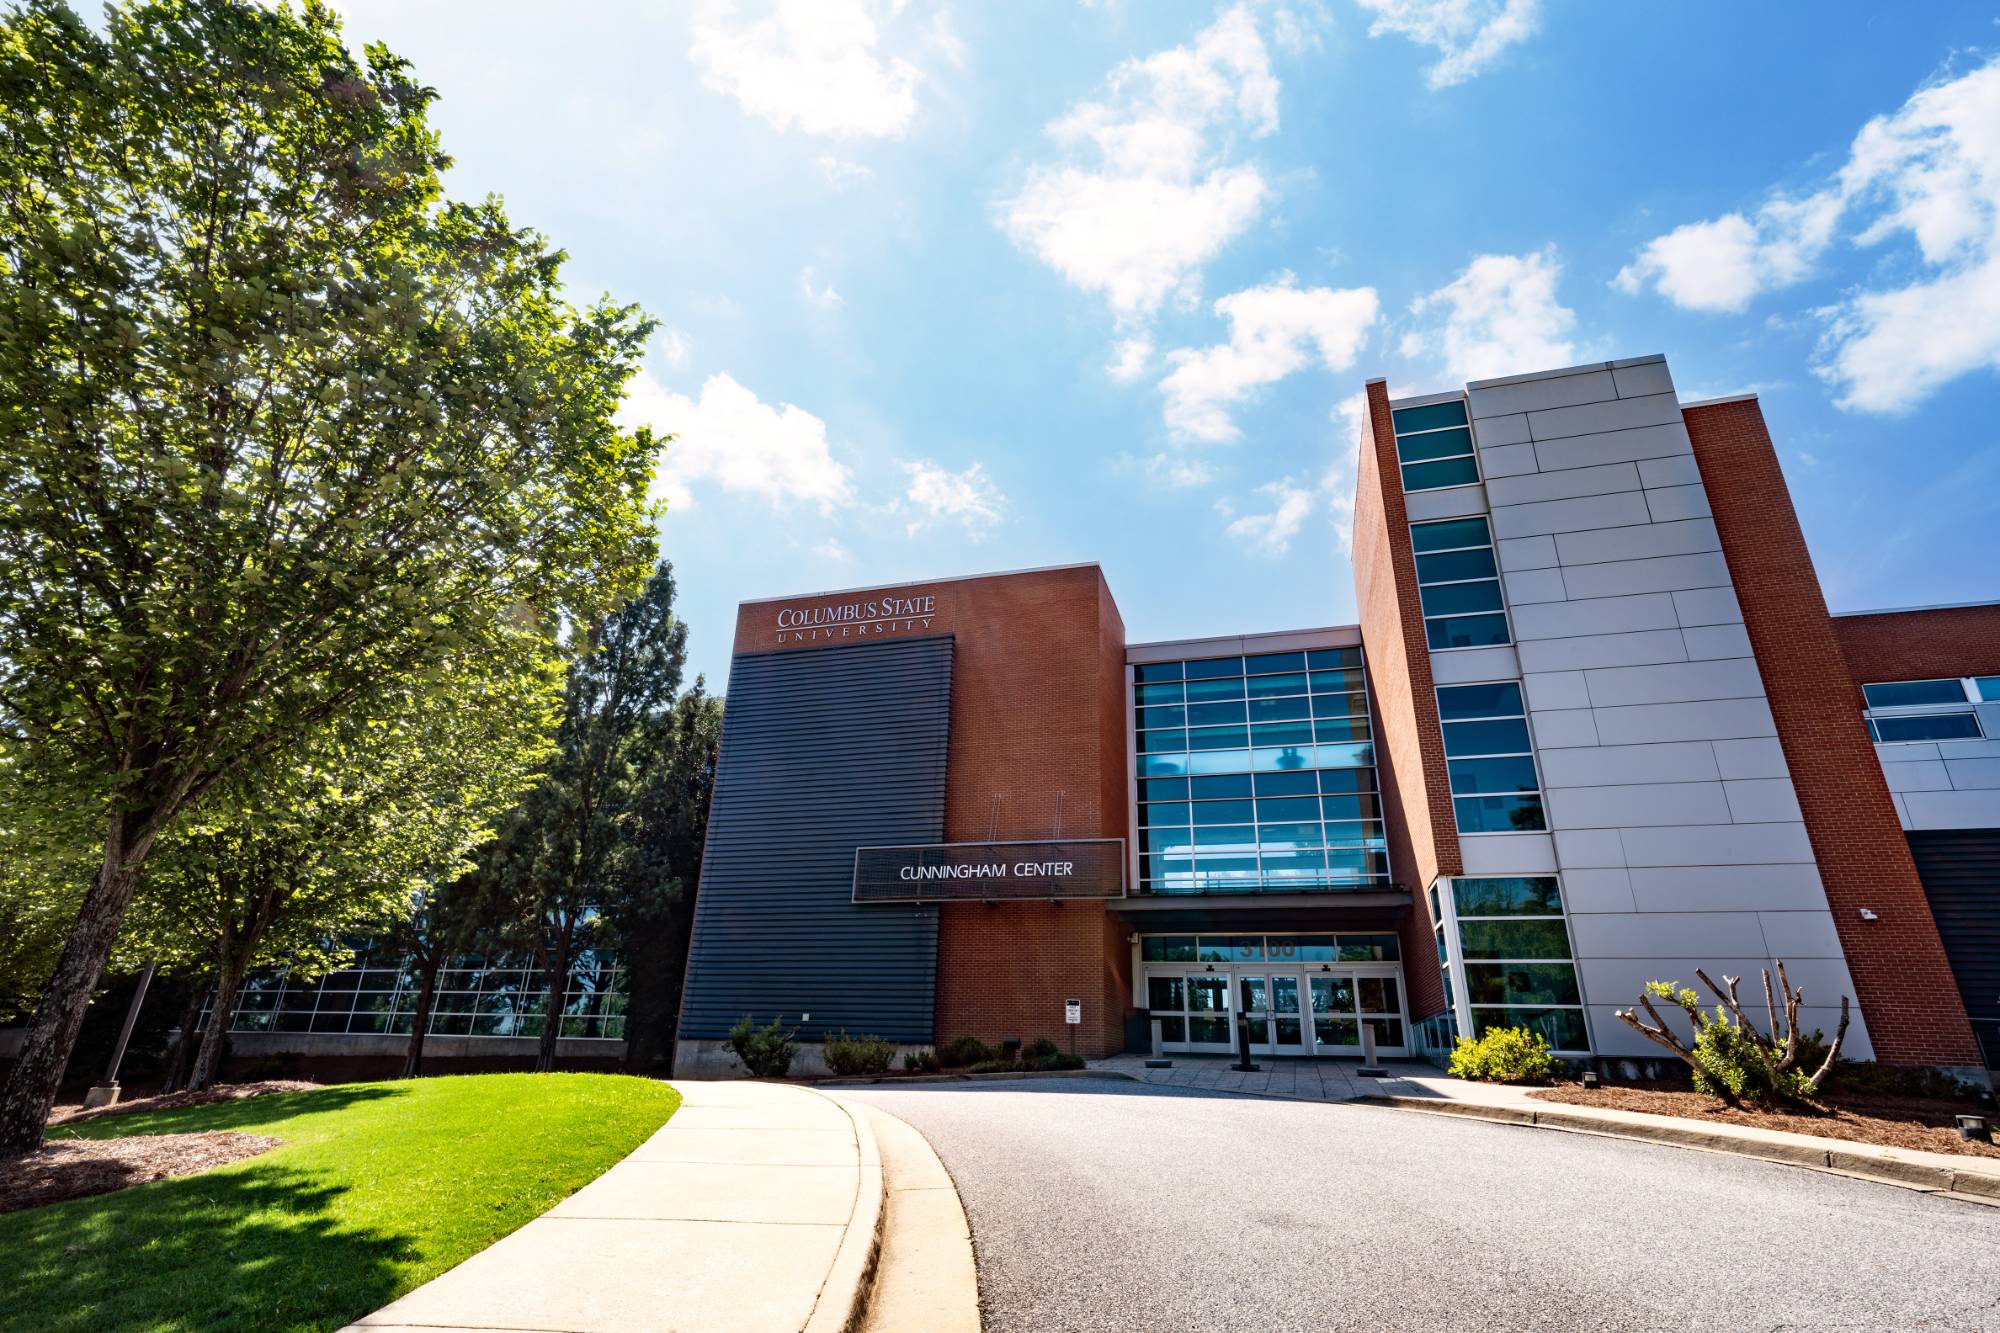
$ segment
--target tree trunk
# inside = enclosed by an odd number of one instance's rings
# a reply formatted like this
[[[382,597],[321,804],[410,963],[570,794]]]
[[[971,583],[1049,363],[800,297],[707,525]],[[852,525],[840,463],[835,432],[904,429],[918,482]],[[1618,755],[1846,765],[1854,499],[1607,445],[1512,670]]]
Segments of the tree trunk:
[[[168,1060],[162,1093],[172,1093],[184,1087],[192,1075],[192,1062],[197,1044],[197,1027],[200,1021],[201,1009],[206,990],[197,982],[183,1011],[176,1040]]]
[[[553,1072],[555,1064],[557,1043],[560,1036],[563,1016],[562,1012],[570,967],[570,936],[567,930],[557,931],[557,939],[545,980],[547,984],[546,1016],[540,1042],[536,1067],[536,1072]]]
[[[240,991],[245,970],[241,963],[225,963],[217,972],[215,998],[209,1022],[204,1032],[189,1085],[191,1091],[204,1091],[212,1085],[216,1076]]]
[[[0,1158],[26,1154],[38,1148],[93,990],[100,977],[136,889],[151,837],[134,846],[126,841],[126,814],[117,811],[108,818],[103,865],[70,930],[55,971],[43,990],[16,1063],[0,1099]]]
[[[432,1007],[434,1003],[436,983],[442,959],[442,950],[424,954],[421,966],[421,982],[413,1018],[412,1029],[401,1076],[406,1079],[420,1077],[424,1044]]]

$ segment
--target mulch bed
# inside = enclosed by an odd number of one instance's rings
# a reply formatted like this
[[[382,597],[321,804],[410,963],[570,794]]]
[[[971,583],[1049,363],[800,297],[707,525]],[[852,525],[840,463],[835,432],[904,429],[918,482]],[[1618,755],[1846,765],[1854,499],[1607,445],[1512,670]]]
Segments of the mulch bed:
[[[52,1141],[27,1156],[0,1160],[0,1214],[109,1192],[172,1177],[188,1175],[266,1152],[284,1142],[269,1136],[232,1132],[204,1132],[135,1136],[114,1139]]]
[[[1777,1112],[1733,1108],[1705,1094],[1681,1088],[1644,1086],[1607,1086],[1592,1090],[1567,1084],[1530,1094],[1543,1101],[1680,1117],[1703,1122],[1745,1126],[1916,1150],[2000,1158],[2000,1145],[1960,1140],[1954,1127],[1954,1114],[1983,1112],[1974,1107],[1942,1100],[1884,1095],[1830,1094],[1820,1114],[1797,1110]]]
[[[158,1096],[121,1101],[110,1106],[87,1110],[76,1104],[55,1107],[48,1124],[73,1124],[119,1114],[177,1109],[225,1102],[269,1094],[314,1091],[324,1086],[313,1082],[294,1080],[264,1080],[238,1084],[219,1084],[199,1092],[184,1091]]]

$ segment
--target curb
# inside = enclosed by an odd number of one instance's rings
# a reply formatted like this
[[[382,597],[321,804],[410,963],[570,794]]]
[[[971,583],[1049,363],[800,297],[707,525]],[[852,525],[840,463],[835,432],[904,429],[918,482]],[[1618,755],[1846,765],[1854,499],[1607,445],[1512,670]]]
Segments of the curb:
[[[1693,1126],[1605,1119],[1568,1112],[1389,1095],[1354,1098],[1348,1104],[1375,1106],[1678,1146],[1792,1165],[2000,1208],[2000,1173],[1936,1165],[1892,1156],[1882,1150],[1755,1139]]]
[[[805,1088],[839,1108],[853,1126],[859,1153],[860,1176],[855,1206],[818,1297],[801,1333],[848,1333],[859,1326],[882,1245],[884,1185],[879,1145],[866,1116],[815,1089]]]
[[[1052,1070],[979,1073],[956,1073],[831,1077],[800,1084],[814,1090],[822,1088],[887,1087],[928,1084],[1034,1079],[1094,1078],[1114,1078],[1137,1082],[1145,1081],[1123,1072],[1087,1068],[1079,1070]]]

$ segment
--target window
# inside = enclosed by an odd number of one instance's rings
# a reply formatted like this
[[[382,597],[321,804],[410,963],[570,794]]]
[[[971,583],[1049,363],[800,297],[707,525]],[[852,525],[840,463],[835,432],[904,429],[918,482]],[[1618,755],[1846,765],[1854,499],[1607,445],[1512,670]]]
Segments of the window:
[[[1139,887],[1144,893],[1279,892],[1369,887],[1386,881],[1388,874],[1361,649],[1349,647],[1134,665],[1134,760],[1138,769]]]
[[[1557,1050],[1588,1050],[1587,1029],[1557,881],[1554,877],[1489,877],[1452,880],[1451,890],[1470,1015],[1475,1035],[1496,1027],[1525,1027],[1541,1033]]]
[[[1411,536],[1428,645],[1432,650],[1507,644],[1511,639],[1488,520],[1480,516],[1411,525]]]
[[[246,980],[230,1030],[342,1034],[410,1034],[421,980],[413,964],[396,957],[369,957],[364,949],[355,967],[336,972],[317,982],[301,982],[282,970]],[[543,975],[524,957],[468,955],[450,960],[439,972],[428,1031],[433,1035],[540,1036],[547,1013]],[[563,1005],[561,1037],[622,1040],[627,997],[625,971],[614,953],[583,949],[573,963]]]
[[[1546,826],[1537,773],[1524,712],[1521,686],[1514,681],[1437,687],[1450,789],[1460,833],[1487,833],[1543,830]]]
[[[1468,484],[1480,480],[1464,399],[1457,399],[1444,402],[1395,410],[1392,415],[1403,485],[1406,492]]]
[[[2000,677],[1987,676],[1872,683],[1863,685],[1866,724],[1873,740],[1884,744],[1983,739],[1984,733],[1978,713],[1966,705],[2000,701]]]

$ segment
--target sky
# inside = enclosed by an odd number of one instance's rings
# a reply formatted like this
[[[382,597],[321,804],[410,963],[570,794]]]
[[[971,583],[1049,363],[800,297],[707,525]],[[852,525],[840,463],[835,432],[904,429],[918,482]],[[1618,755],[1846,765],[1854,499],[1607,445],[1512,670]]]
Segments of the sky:
[[[513,218],[565,250],[572,298],[635,301],[661,323],[623,415],[674,435],[654,484],[696,669],[723,684],[737,602],[753,598],[1084,561],[1100,562],[1134,641],[1350,623],[1355,618],[1348,550],[1359,389],[1379,375],[1397,397],[1493,376],[1664,352],[1684,399],[1758,393],[1834,611],[2000,598],[2000,8],[1992,4],[1614,5],[1538,0],[1017,0],[819,0],[545,4],[508,0],[341,0],[350,41],[383,41],[433,87],[453,195],[502,195]]]

